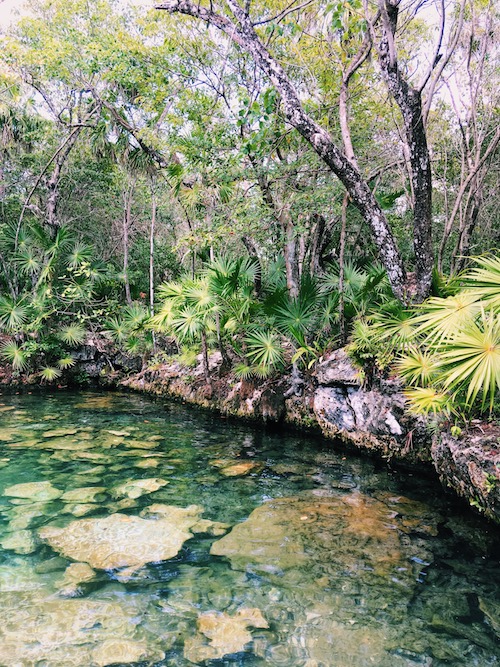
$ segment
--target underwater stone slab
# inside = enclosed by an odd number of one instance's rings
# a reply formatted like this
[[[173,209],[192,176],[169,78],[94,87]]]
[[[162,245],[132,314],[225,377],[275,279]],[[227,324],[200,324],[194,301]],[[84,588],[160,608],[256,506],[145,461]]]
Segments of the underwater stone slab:
[[[304,565],[311,569],[316,563],[329,562],[334,571],[351,571],[354,577],[364,579],[380,578],[391,581],[396,577],[402,584],[413,587],[415,583],[413,575],[408,566],[408,554],[404,553],[397,528],[393,519],[394,513],[383,503],[358,492],[323,498],[305,497],[280,498],[266,502],[252,512],[247,520],[237,525],[224,537],[212,545],[210,554],[229,558],[234,569],[263,571],[278,574],[292,568],[299,568],[307,575]],[[365,563],[365,568],[358,569],[358,562]]]
[[[149,665],[161,659],[164,655],[154,635],[147,633],[138,625],[140,617],[147,613],[149,623],[154,625],[159,635],[161,617],[150,607],[148,598],[142,595],[125,598],[106,600],[78,598],[55,598],[42,589],[37,591],[7,592],[0,594],[0,603],[6,619],[0,626],[1,664],[7,666],[49,665],[53,667],[87,667],[98,665],[102,667],[116,663],[110,649],[115,648],[115,656],[122,659],[117,646],[121,644],[128,649],[124,656],[133,659],[138,655],[137,645],[141,645],[141,661]]]
[[[63,437],[67,436],[71,436],[76,434],[78,429],[74,428],[62,428],[60,429],[56,429],[44,432],[42,435],[45,438]]]
[[[104,518],[92,518],[76,520],[63,527],[47,526],[39,529],[39,536],[57,552],[76,561],[87,563],[96,569],[137,568],[149,563],[168,560],[176,556],[186,541],[192,538],[193,534],[190,529],[199,522],[202,508],[194,505],[186,508],[164,506],[162,515],[154,519],[149,519],[117,513]]]
[[[146,494],[152,493],[169,484],[169,481],[159,478],[147,478],[149,479],[131,480],[120,485],[116,486],[111,489],[111,494],[115,497],[127,497],[131,499],[136,499]]]
[[[6,496],[24,499],[29,499],[36,502],[51,500],[59,498],[63,495],[63,492],[53,487],[51,483],[47,481],[40,482],[32,482],[16,484],[5,489],[4,494]]]
[[[37,545],[33,532],[29,530],[19,530],[19,531],[8,534],[0,540],[0,545],[5,549],[11,550],[18,554],[26,555],[36,551]]]
[[[146,642],[140,642],[128,640],[110,639],[103,643],[96,649],[92,653],[93,663],[98,667],[108,667],[115,665],[132,664],[147,661],[149,664],[163,660],[165,656],[164,652],[160,650],[152,651]]]
[[[58,583],[61,586],[60,595],[70,597],[77,595],[80,591],[80,585],[92,581],[96,576],[96,572],[86,563],[72,563],[66,568],[62,580]]]
[[[62,501],[76,503],[97,503],[96,496],[102,496],[106,491],[106,487],[80,487],[65,492],[61,497]]]
[[[241,608],[233,615],[216,611],[211,611],[198,615],[197,626],[200,633],[210,640],[208,645],[205,639],[199,635],[185,640],[184,655],[187,660],[196,664],[208,660],[220,659],[225,656],[243,651],[252,638],[249,627],[262,628],[270,627],[258,608]]]

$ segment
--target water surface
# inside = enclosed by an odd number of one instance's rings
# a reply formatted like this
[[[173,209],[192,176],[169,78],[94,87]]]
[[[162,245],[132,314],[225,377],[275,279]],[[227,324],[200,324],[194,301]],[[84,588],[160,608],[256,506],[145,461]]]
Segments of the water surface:
[[[165,405],[137,395],[114,393],[64,393],[0,396],[0,610],[0,666],[87,667],[105,665],[343,667],[487,666],[500,664],[500,564],[498,558],[498,530],[462,508],[433,481],[387,470],[383,464],[349,455],[313,437],[254,429],[176,404]],[[160,552],[172,536],[172,554]]]

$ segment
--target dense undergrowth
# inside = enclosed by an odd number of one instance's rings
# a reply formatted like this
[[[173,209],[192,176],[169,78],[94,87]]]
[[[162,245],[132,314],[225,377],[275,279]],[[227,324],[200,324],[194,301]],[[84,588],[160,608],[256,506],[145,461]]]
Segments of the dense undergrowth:
[[[93,259],[92,248],[84,245],[64,226],[52,237],[37,223],[3,227],[0,242],[2,256],[10,258],[1,269],[0,330],[4,337],[0,354],[16,373],[40,382],[56,382],[75,365],[74,350],[90,336],[107,337],[118,349],[131,356],[141,356],[144,364],[152,366],[166,360],[162,342],[168,340],[169,355],[173,348],[184,365],[194,364],[200,352],[205,381],[211,383],[208,361],[209,350],[218,349],[223,357],[223,369],[239,378],[264,378],[289,372],[299,379],[312,372],[317,361],[326,353],[347,343],[348,353],[360,369],[360,377],[368,387],[383,377],[398,375],[405,381],[409,403],[414,412],[440,414],[460,420],[495,410],[500,380],[500,257],[489,255],[476,258],[472,269],[451,279],[434,274],[434,295],[421,305],[408,308],[393,297],[384,269],[378,265],[360,267],[346,262],[340,284],[338,265],[329,265],[320,277],[303,272],[297,296],[291,297],[287,286],[284,263],[223,256],[205,262],[199,271],[162,284],[156,291],[157,301],[154,314],[141,299],[122,306],[120,276],[109,266]],[[300,391],[301,379],[294,390]]]

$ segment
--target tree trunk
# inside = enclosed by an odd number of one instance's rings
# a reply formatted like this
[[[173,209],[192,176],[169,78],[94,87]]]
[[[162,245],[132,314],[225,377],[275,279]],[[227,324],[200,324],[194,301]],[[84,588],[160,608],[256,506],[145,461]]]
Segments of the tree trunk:
[[[281,215],[286,241],[285,240],[284,254],[287,286],[289,295],[292,300],[298,297],[300,288],[299,267],[296,236],[294,226],[289,212],[282,211]]]
[[[349,201],[349,198],[346,192],[342,205],[341,230],[339,248],[339,283],[338,287],[339,293],[339,324],[340,342],[343,347],[347,343],[347,337],[346,326],[344,308],[345,304],[344,293],[344,277],[345,255],[346,225],[347,227],[347,209]]]
[[[416,292],[415,296],[417,301],[422,301],[430,293],[434,260],[432,242],[432,188],[431,165],[423,116],[421,91],[411,87],[401,74],[396,57],[394,40],[399,12],[399,0],[380,0],[380,11],[382,18],[382,37],[378,45],[379,58],[381,69],[389,90],[400,110],[403,118],[408,149],[413,200],[413,232],[415,264]]]
[[[77,141],[82,128],[74,128],[67,140],[63,150],[58,153],[54,161],[52,172],[46,184],[48,193],[46,207],[46,220],[51,238],[55,236],[59,222],[57,218],[57,214],[58,196],[59,192],[58,188],[60,183],[62,170],[65,163],[70,153]]]
[[[122,229],[123,243],[123,268],[126,303],[131,305],[132,301],[130,287],[128,272],[129,250],[129,234],[131,219],[131,212],[133,192],[135,182],[132,182],[124,194],[124,209]]]
[[[211,385],[211,381],[209,371],[208,349],[206,333],[203,329],[201,336],[202,348],[202,367],[205,380],[207,385]]]
[[[245,10],[234,0],[226,0],[238,24],[234,23],[226,17],[218,14],[189,0],[170,0],[157,7],[173,13],[177,12],[192,16],[213,25],[227,34],[231,39],[252,56],[256,64],[269,78],[281,97],[285,114],[289,122],[313,148],[319,156],[339,179],[347,190],[353,203],[358,209],[371,230],[381,260],[386,268],[391,285],[397,298],[405,301],[405,272],[402,260],[387,220],[382,210],[370,189],[368,184],[359,171],[336,145],[328,132],[316,123],[304,110],[294,86],[282,67],[270,54],[259,38]]]
[[[154,187],[154,181],[151,184],[151,218],[149,244],[149,309],[151,318],[154,314],[154,239],[156,220],[157,205]],[[153,352],[156,352],[156,338],[153,330],[151,333],[152,336]]]
[[[154,316],[154,239],[157,207],[156,198],[154,190],[154,184],[152,184],[151,191],[151,218],[149,244],[149,305],[150,315]]]

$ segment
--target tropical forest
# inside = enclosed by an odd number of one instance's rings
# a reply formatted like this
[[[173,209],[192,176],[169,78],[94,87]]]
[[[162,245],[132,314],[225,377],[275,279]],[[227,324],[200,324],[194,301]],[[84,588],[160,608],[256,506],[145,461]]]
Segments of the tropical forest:
[[[32,0],[0,0],[0,606],[8,615],[0,630],[0,667],[191,667],[498,667],[500,663],[500,6],[491,0]]]

